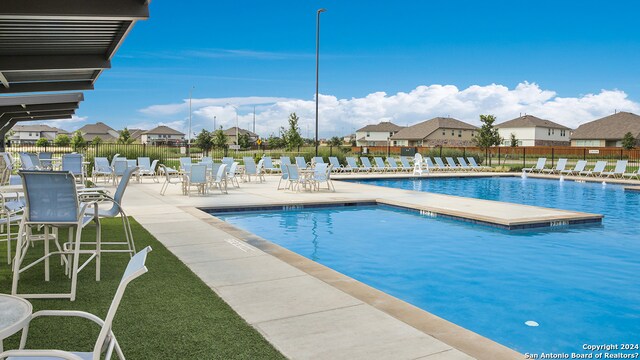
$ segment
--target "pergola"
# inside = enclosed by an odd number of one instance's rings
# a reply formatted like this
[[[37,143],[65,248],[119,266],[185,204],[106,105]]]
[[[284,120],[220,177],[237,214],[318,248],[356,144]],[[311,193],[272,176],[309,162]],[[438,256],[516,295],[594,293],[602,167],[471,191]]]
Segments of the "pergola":
[[[137,20],[143,20],[149,17],[148,7],[150,0],[3,0],[0,9],[0,94],[36,92],[91,90],[102,71],[111,67],[110,61]],[[69,117],[82,99],[82,93],[53,95],[35,95],[30,103],[26,97],[0,97],[0,115],[0,131],[5,133],[18,121],[59,119]],[[57,96],[72,101],[60,102],[47,96]]]

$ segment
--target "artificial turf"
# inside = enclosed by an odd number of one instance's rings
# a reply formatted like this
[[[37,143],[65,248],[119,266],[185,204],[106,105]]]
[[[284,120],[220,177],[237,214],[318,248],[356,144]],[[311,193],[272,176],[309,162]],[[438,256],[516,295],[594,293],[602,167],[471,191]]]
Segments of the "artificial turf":
[[[137,249],[150,245],[154,250],[148,255],[147,264],[149,272],[129,284],[113,324],[113,330],[127,359],[280,359],[285,358],[254,329],[250,326],[179,260],[132,218],[131,222]],[[108,253],[102,255],[101,282],[95,282],[95,266],[92,262],[79,275],[77,296],[75,301],[52,299],[31,299],[35,311],[47,309],[83,310],[104,318],[129,258],[128,254]],[[32,321],[27,348],[51,348],[80,351],[92,351],[100,328],[87,320],[62,318],[43,318]],[[44,291],[68,291],[70,282],[64,275],[57,256],[51,259],[51,281],[45,284],[43,266],[36,266],[22,274],[19,291],[23,292]],[[120,241],[124,236],[121,219],[104,219],[102,223],[102,241]],[[11,281],[11,271],[6,262],[6,243],[2,242],[0,246],[0,293],[10,293]],[[36,242],[36,246],[28,250],[26,262],[42,254],[42,242]],[[18,347],[19,333],[4,341],[4,350]],[[91,225],[83,234],[83,238],[90,242],[95,233]],[[67,239],[61,231],[60,239]]]

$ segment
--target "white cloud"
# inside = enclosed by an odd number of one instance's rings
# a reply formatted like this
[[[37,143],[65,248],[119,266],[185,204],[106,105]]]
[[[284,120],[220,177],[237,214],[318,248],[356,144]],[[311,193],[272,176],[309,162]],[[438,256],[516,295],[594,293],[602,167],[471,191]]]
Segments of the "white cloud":
[[[554,121],[573,128],[581,124],[612,113],[616,110],[640,113],[640,104],[628,99],[627,94],[619,90],[603,90],[595,94],[588,94],[577,97],[559,97],[555,91],[542,89],[535,83],[522,82],[513,89],[497,84],[482,86],[474,85],[462,90],[452,85],[439,85],[419,86],[408,92],[401,92],[391,95],[381,92],[376,92],[360,98],[342,99],[329,95],[319,95],[319,108],[320,137],[346,134],[367,124],[389,121],[402,125],[409,125],[438,116],[449,116],[478,125],[480,114],[494,114],[500,123],[525,113]],[[193,99],[193,129],[213,129],[213,118],[216,117],[216,125],[226,128],[236,125],[236,109],[226,103],[239,105],[238,120],[240,127],[252,129],[253,105],[256,105],[256,132],[263,136],[278,132],[279,127],[286,126],[289,114],[295,111],[301,120],[300,125],[304,137],[308,127],[312,136],[315,125],[315,100],[263,97],[246,97],[242,98],[219,98]],[[149,120],[149,124],[155,124],[161,121],[175,121],[176,126],[184,132],[189,118],[177,121],[163,118],[188,112],[188,100],[179,104],[152,105],[140,111],[154,118]]]
[[[70,119],[51,120],[40,122],[53,127],[61,128],[68,131],[73,131],[79,128],[88,120],[88,116],[78,116],[74,114]]]

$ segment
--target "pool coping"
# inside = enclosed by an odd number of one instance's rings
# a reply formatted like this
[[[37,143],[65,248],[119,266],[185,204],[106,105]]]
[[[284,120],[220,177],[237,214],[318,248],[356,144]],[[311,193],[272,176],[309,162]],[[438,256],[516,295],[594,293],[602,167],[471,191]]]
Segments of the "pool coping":
[[[499,343],[453,323],[429,312],[388,294],[276,244],[250,232],[246,231],[224,221],[198,207],[185,206],[179,208],[188,213],[197,217],[209,225],[224,231],[237,238],[327,284],[357,299],[466,354],[478,359],[493,359],[498,360],[520,358],[524,355]],[[302,205],[311,207],[344,204],[345,201],[315,201],[298,203],[276,204],[272,206],[289,206]],[[351,203],[373,204],[377,200],[365,200]],[[259,209],[265,206],[246,206],[242,209]],[[222,206],[223,212],[234,207]],[[205,207],[209,210],[219,207]]]

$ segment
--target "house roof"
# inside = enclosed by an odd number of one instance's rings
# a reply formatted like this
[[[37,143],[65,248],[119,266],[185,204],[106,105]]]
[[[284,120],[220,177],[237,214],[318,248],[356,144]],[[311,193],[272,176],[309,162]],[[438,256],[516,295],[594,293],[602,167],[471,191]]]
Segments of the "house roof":
[[[63,133],[67,133],[66,131],[53,127],[49,126],[45,124],[38,124],[34,125],[17,125],[12,128],[13,131],[18,132],[50,132]]]
[[[618,112],[618,113],[601,118],[581,125],[575,130],[571,136],[571,139],[588,139],[595,140],[599,139],[610,140],[617,140],[622,139],[627,132],[631,132],[634,137],[638,138],[640,134],[640,116],[629,112]]]
[[[402,129],[390,138],[394,140],[420,140],[424,139],[434,132],[441,128],[463,130],[477,130],[477,127],[459,120],[452,118],[437,117]]]
[[[258,137],[258,135],[248,130],[240,128],[238,128],[238,133],[241,134],[246,134],[250,136],[251,137]],[[236,127],[232,127],[223,131],[225,135],[230,136],[234,136],[235,138],[236,132]]]
[[[161,125],[162,126],[157,126],[156,128],[143,132],[143,134],[152,135],[177,135],[184,136],[185,134],[178,131],[169,127]]]
[[[541,119],[532,115],[526,115],[498,124],[494,127],[499,128],[518,128],[537,127],[541,127],[557,129],[566,130],[570,130],[570,128],[557,123],[553,122],[549,120]]]
[[[146,130],[140,129],[128,129],[130,133],[130,135],[132,139],[136,139],[140,138],[143,133],[147,131]]]
[[[103,134],[107,134],[112,137],[114,137],[108,133],[110,132],[108,131],[115,131],[114,129],[105,124],[101,122],[98,122],[94,124],[89,124],[85,125],[79,129],[77,130],[79,131],[83,134],[93,134],[98,135]]]
[[[404,128],[405,127],[394,124],[390,122],[381,122],[377,124],[369,124],[362,128],[357,130],[357,132],[396,132]]]

